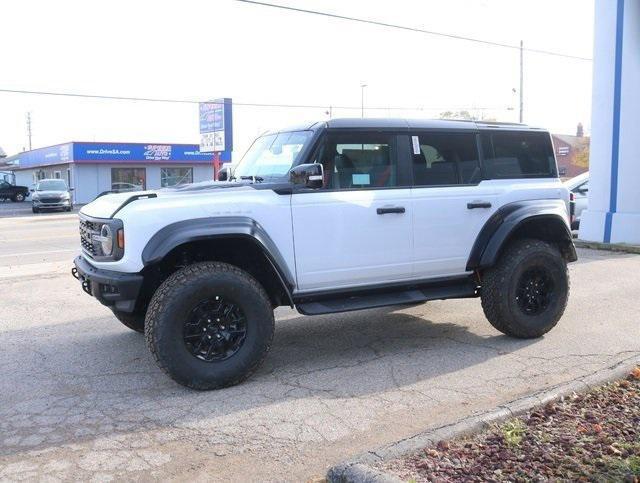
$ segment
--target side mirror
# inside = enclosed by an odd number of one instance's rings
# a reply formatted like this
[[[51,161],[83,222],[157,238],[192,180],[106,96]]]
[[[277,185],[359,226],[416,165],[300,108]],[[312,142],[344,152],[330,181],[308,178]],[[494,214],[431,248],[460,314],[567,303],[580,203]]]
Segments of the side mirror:
[[[33,192],[36,191],[32,188],[28,190],[31,192]]]
[[[76,189],[72,187],[67,189],[69,190],[67,191],[73,191]]]
[[[324,177],[323,168],[322,164],[316,163],[311,164],[301,164],[291,169],[289,173],[289,179],[291,183],[298,185],[303,185],[308,188],[317,189],[322,188]]]
[[[230,167],[228,166],[224,166],[218,171],[217,181],[228,181],[232,175],[232,171]]]
[[[584,195],[584,194],[588,193],[588,188],[581,188],[577,190],[576,191],[576,192]]]

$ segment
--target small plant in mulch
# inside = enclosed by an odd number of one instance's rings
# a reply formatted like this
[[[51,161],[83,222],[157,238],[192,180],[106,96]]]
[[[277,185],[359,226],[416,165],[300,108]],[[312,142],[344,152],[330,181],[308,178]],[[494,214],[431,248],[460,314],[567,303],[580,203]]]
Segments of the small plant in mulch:
[[[409,481],[466,481],[470,482],[501,481],[527,482],[532,481],[567,481],[640,483],[640,366],[626,378],[603,386],[585,394],[575,394],[532,411],[526,415],[495,426],[487,432],[468,438],[451,441],[443,441],[419,454],[387,463],[385,469]]]

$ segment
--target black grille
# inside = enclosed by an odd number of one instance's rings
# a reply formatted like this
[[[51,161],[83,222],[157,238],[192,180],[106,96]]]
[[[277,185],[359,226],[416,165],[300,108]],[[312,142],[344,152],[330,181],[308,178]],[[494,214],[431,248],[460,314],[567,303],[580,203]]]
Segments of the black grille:
[[[81,244],[84,252],[88,254],[92,257],[98,255],[97,249],[92,239],[92,235],[99,234],[100,225],[86,220],[81,219],[79,228],[80,232]]]
[[[41,203],[59,203],[61,202],[61,198],[57,197],[59,198],[42,198],[40,199]]]

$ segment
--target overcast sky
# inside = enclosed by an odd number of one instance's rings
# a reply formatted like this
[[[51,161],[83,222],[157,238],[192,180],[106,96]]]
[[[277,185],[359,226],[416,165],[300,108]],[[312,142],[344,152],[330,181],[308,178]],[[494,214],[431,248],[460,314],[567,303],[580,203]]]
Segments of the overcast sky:
[[[442,111],[464,109],[508,122],[517,120],[518,98],[511,90],[518,87],[518,51],[246,4],[228,0],[204,1],[112,0],[108,2],[9,0],[0,2],[0,88],[199,100],[228,97],[244,102],[323,105],[320,109],[235,107],[234,112],[235,159],[239,159],[251,140],[264,130],[302,121],[326,119],[328,106],[355,106],[352,110],[333,108],[333,117],[360,116],[360,83],[366,81],[365,105],[403,107],[417,110],[369,110],[366,116],[437,117]],[[272,0],[277,3],[511,44],[524,40],[525,46],[591,57],[593,37],[593,0],[396,0],[392,1],[340,0]],[[27,146],[25,112],[32,111],[33,148],[69,141],[199,142],[197,105],[95,100],[0,93],[0,144],[10,156]],[[591,101],[591,62],[525,53],[525,122],[572,135],[579,121],[589,130]]]

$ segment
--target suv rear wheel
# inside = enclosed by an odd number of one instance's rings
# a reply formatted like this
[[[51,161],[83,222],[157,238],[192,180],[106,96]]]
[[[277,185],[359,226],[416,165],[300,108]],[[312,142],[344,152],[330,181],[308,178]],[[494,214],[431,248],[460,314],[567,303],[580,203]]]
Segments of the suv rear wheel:
[[[18,193],[14,195],[13,200],[15,202],[23,202],[25,199],[25,195],[22,193]]]
[[[262,363],[271,345],[274,332],[274,316],[270,301],[262,286],[247,273],[231,265],[215,262],[195,263],[181,269],[168,278],[156,291],[148,307],[145,323],[145,333],[147,344],[161,369],[180,384],[199,390],[214,389],[234,385],[249,377]]]
[[[568,298],[570,285],[567,264],[556,247],[541,240],[524,239],[515,241],[507,247],[496,265],[483,273],[482,279],[481,300],[484,312],[491,325],[504,334],[519,338],[534,338],[542,336],[555,326],[565,310]]]

